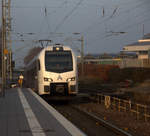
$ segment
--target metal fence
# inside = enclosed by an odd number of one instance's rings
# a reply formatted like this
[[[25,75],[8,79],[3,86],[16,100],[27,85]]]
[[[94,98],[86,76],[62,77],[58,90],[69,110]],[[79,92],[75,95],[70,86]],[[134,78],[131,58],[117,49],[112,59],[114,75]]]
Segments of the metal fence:
[[[108,109],[110,108],[116,111],[130,113],[128,114],[132,115],[138,120],[150,121],[150,107],[149,107],[146,105],[138,104],[134,103],[129,100],[125,100],[114,97],[109,96],[101,94],[93,94],[95,95],[91,95],[92,101],[93,99],[96,103],[100,104],[104,104],[107,110]]]
[[[86,64],[96,64],[109,65],[113,65],[117,66],[116,65],[120,67],[121,68],[135,67],[138,68],[150,68],[150,59],[141,59],[129,58],[131,59],[127,58],[123,58],[125,59],[85,59],[84,62]]]
[[[118,64],[120,68],[134,67],[141,67],[146,68],[150,68],[150,59],[123,59],[120,61],[118,61]]]

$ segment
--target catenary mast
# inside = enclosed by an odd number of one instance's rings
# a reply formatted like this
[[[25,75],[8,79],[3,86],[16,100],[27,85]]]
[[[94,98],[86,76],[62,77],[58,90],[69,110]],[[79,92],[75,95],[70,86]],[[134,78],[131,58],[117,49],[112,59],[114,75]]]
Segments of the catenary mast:
[[[10,8],[11,0],[2,0],[2,91],[4,95],[4,89],[6,85],[6,79],[10,79],[11,81],[12,77],[12,65],[11,67],[12,61],[12,54],[11,45],[12,47],[11,38],[11,21]]]

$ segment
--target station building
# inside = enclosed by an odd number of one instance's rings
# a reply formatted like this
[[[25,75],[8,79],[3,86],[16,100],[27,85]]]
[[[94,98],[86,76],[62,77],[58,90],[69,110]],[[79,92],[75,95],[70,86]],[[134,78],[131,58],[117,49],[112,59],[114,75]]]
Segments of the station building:
[[[123,52],[135,52],[137,55],[138,59],[150,59],[150,33],[145,35],[144,35],[143,39],[139,40],[137,40],[139,41],[132,44],[127,45],[123,47]]]

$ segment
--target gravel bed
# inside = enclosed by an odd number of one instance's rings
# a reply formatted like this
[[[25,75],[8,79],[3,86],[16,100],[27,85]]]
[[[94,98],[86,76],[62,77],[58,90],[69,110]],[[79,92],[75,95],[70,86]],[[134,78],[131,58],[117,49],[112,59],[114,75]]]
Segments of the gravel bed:
[[[81,112],[80,112],[77,110],[68,105],[62,105],[58,106],[58,105],[53,107],[57,110],[65,117],[69,120],[76,126],[80,129],[86,134],[88,135],[86,136],[116,136],[117,134],[111,130],[110,130],[102,125],[98,122],[92,119],[88,116],[87,116]]]
[[[116,111],[112,109],[106,109],[103,105],[92,103],[85,103],[87,104],[82,104],[78,105],[80,108],[85,109],[90,112],[91,112],[96,115],[113,124],[114,125],[115,125],[130,133],[134,136],[150,136],[150,122],[145,122],[142,120],[136,120],[135,116],[128,114],[130,113]]]

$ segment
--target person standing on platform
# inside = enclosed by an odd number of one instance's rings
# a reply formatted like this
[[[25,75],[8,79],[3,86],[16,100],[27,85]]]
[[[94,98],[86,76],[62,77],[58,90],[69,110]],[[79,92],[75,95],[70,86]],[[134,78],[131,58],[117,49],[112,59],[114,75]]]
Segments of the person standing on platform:
[[[22,88],[22,87],[24,76],[21,74],[19,77],[18,83],[21,88]]]

